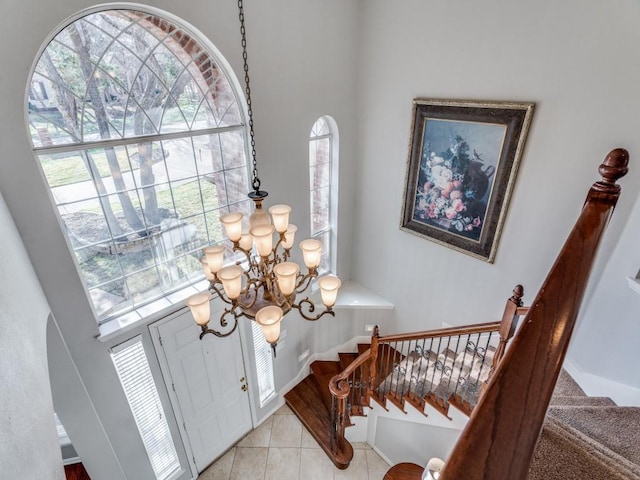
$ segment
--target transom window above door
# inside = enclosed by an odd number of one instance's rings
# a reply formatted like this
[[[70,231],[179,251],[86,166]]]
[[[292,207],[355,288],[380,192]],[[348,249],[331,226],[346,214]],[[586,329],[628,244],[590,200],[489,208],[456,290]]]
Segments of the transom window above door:
[[[212,46],[177,21],[135,10],[102,10],[77,18],[54,36],[35,63],[26,100],[27,120],[35,157],[40,164],[64,232],[100,324],[166,297],[204,278],[199,260],[203,246],[224,242],[219,216],[233,209],[250,214],[245,130],[242,109],[229,73],[224,70]]]

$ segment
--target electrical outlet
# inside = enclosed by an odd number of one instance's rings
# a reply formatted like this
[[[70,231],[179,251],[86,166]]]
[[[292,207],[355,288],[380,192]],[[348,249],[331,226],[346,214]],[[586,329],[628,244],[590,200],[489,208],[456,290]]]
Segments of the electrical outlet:
[[[368,323],[365,327],[365,331],[368,332],[373,332],[374,328],[374,325],[369,325]]]

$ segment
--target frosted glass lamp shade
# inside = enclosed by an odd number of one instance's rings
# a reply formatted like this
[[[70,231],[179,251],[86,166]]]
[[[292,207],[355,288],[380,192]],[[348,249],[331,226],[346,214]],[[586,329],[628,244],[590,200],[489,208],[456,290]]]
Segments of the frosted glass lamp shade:
[[[211,271],[208,264],[206,256],[201,256],[200,261],[202,265],[203,271],[207,280],[212,281],[210,280],[214,280],[215,276],[214,275]]]
[[[239,244],[240,248],[246,251],[250,251],[252,249],[253,243],[253,238],[250,233],[246,232],[243,232],[240,239]]]
[[[249,222],[249,228],[252,229],[260,225],[271,225],[271,218],[268,212],[261,208],[256,208],[250,217]]]
[[[289,224],[287,229],[285,233],[285,238],[283,242],[282,243],[283,248],[288,250],[289,249],[293,246],[295,238],[295,234],[297,230],[297,226],[292,224]]]
[[[261,308],[256,314],[255,319],[261,327],[264,335],[268,343],[272,345],[276,344],[280,335],[280,322],[283,316],[283,312],[281,308],[274,305]]]
[[[287,205],[276,205],[269,208],[269,213],[271,214],[273,223],[275,229],[278,233],[282,233],[286,232],[288,226],[289,220],[289,215],[291,211],[291,207]]]
[[[232,300],[236,299],[240,296],[242,285],[242,280],[243,268],[237,265],[233,265],[222,268],[218,273],[218,278],[222,283],[225,294]]]
[[[193,318],[198,325],[203,326],[208,324],[210,317],[210,302],[212,295],[208,292],[201,292],[191,296],[186,299],[185,304],[190,308]]]
[[[300,242],[300,248],[302,249],[304,262],[308,269],[312,269],[317,268],[320,263],[321,256],[322,250],[322,244],[319,240],[313,239],[307,239]]]
[[[334,307],[336,300],[338,291],[341,285],[341,281],[338,277],[334,276],[323,276],[318,281],[318,285],[321,291],[321,297],[323,302],[326,307]]]
[[[438,480],[440,476],[442,470],[444,469],[445,463],[444,461],[438,458],[434,457],[429,460],[422,476],[422,480]]]
[[[297,264],[293,262],[283,262],[276,265],[273,270],[276,276],[279,289],[284,296],[289,296],[295,291],[296,285],[296,280],[299,270],[299,268]]]
[[[258,253],[261,257],[265,257],[269,256],[272,250],[273,242],[273,235],[274,229],[273,225],[259,225],[255,227],[251,228],[250,232],[254,240]]]
[[[224,226],[227,237],[233,242],[237,242],[241,239],[242,233],[242,220],[243,214],[240,212],[231,212],[220,217],[220,221]]]
[[[211,273],[215,274],[223,267],[224,261],[224,255],[225,247],[222,245],[213,245],[207,247],[203,249],[207,260],[208,267]]]

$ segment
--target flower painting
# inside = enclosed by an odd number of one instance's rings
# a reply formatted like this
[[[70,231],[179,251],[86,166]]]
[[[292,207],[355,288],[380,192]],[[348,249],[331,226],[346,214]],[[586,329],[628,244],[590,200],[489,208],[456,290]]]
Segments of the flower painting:
[[[402,228],[463,251],[488,261],[493,261],[498,236],[514,181],[533,107],[531,103],[463,102],[416,99],[414,103],[412,137],[404,199]]]

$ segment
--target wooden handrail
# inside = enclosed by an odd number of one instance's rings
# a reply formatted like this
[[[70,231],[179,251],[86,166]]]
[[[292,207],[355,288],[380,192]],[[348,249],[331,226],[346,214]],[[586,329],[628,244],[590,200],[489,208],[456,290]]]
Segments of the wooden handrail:
[[[619,196],[620,188],[615,182],[627,173],[628,153],[623,149],[616,149],[609,153],[599,169],[602,179],[591,187],[580,216],[527,314],[518,334],[488,383],[487,387],[453,451],[441,476],[440,480],[519,480],[527,477],[530,462],[540,433],[551,396],[565,356],[599,243]]]
[[[470,334],[485,333],[499,330],[501,322],[487,322],[489,323],[444,328],[404,334],[400,334],[384,336],[379,337],[379,342],[382,343],[406,341],[415,340],[425,338],[434,338]]]
[[[351,374],[359,367],[368,361],[371,356],[371,349],[367,349],[354,360],[345,370],[331,378],[329,384],[329,389],[333,396],[340,398],[347,397],[349,390],[348,384],[340,386],[340,381],[346,381]]]

